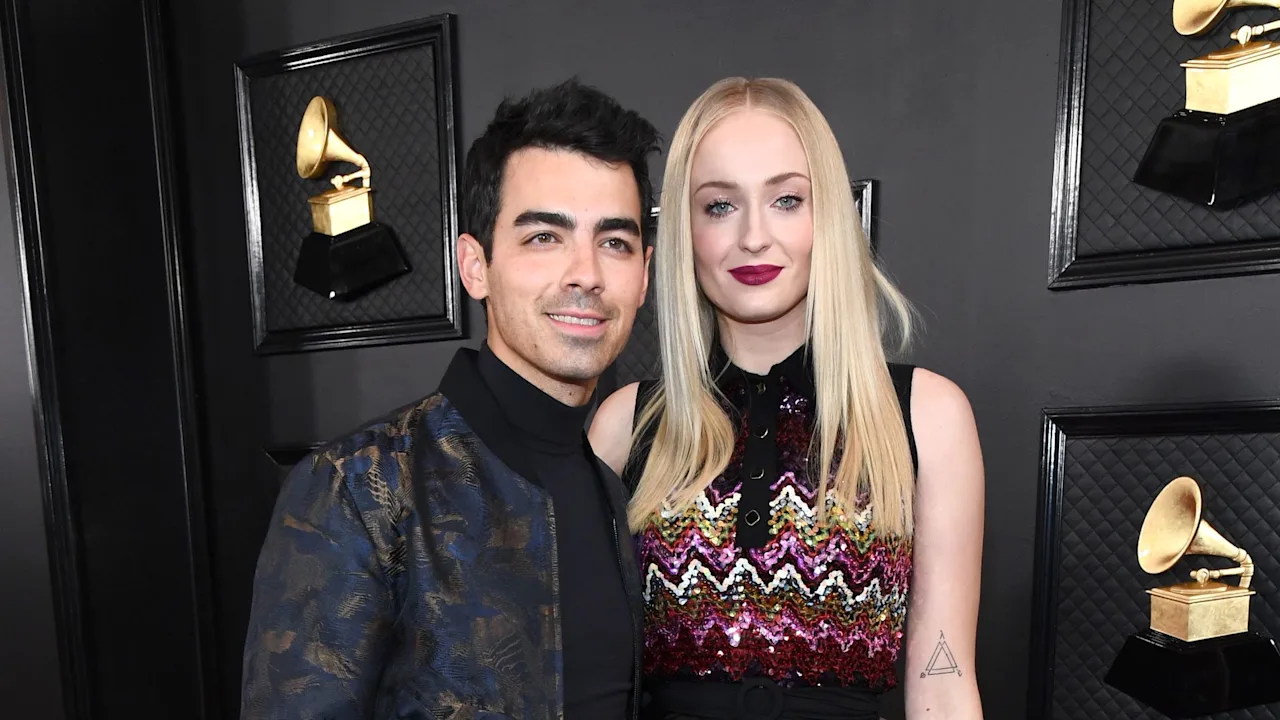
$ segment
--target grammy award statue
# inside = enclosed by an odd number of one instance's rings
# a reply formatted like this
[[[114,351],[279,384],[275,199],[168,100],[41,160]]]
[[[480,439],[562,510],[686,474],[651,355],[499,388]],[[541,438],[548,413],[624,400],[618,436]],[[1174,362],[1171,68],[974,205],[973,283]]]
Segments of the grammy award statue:
[[[393,234],[387,226],[374,221],[370,163],[341,137],[336,128],[336,109],[329,97],[317,96],[310,101],[301,122],[297,140],[296,162],[298,175],[306,180],[320,177],[332,161],[348,162],[358,167],[355,173],[331,177],[333,188],[309,198],[313,230],[303,241],[294,275],[295,282],[334,301],[349,301],[410,270],[407,261]],[[363,186],[348,186],[354,180],[363,180]]]
[[[1167,484],[1153,502],[1143,522],[1137,546],[1138,563],[1149,575],[1167,571],[1185,556],[1205,555],[1227,558],[1236,565],[1225,569],[1197,568],[1190,573],[1190,581],[1150,589],[1150,627],[1128,637],[1104,682],[1173,718],[1187,718],[1280,701],[1280,654],[1273,639],[1249,631],[1250,600],[1256,591],[1250,587],[1254,572],[1254,562],[1247,552],[1231,543],[1202,517],[1201,487],[1191,477],[1179,477]],[[1239,576],[1238,584],[1222,583],[1219,578]]]

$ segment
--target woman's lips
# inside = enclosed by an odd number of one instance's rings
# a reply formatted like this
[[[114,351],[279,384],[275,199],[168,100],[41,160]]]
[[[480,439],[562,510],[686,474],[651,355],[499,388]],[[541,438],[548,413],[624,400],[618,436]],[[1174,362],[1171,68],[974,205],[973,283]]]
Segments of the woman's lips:
[[[734,268],[729,271],[732,276],[741,283],[754,286],[766,284],[776,278],[783,268],[775,265],[748,265]]]

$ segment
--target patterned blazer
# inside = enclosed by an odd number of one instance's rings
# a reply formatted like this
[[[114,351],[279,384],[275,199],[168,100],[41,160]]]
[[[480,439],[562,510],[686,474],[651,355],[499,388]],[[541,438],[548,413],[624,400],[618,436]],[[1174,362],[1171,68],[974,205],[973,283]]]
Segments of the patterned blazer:
[[[544,720],[563,717],[563,692],[556,538],[549,500],[476,368],[476,351],[464,349],[457,353],[437,392],[319,449],[292,469],[278,500],[256,570],[253,602],[243,662],[242,718]],[[637,674],[642,610],[638,572],[625,520],[625,492],[618,477],[599,462],[620,537],[617,552],[631,602]],[[632,714],[637,715],[638,693],[633,689]]]

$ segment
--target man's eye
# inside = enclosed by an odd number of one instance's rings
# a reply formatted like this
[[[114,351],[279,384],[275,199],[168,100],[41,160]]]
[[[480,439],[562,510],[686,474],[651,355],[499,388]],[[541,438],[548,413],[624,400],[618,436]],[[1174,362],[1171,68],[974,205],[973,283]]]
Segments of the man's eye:
[[[628,252],[632,249],[631,244],[624,240],[619,238],[611,238],[605,241],[606,247],[623,252]]]
[[[529,239],[529,242],[535,244],[547,244],[555,241],[555,236],[550,233],[538,233]]]

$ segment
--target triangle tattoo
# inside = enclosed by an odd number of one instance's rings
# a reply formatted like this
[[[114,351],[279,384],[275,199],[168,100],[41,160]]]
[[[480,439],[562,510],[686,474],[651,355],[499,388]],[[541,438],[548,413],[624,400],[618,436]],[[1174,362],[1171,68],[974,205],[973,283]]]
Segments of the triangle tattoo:
[[[940,639],[927,666],[925,671],[921,673],[921,677],[950,674],[963,675],[956,662],[943,633],[940,632]]]

